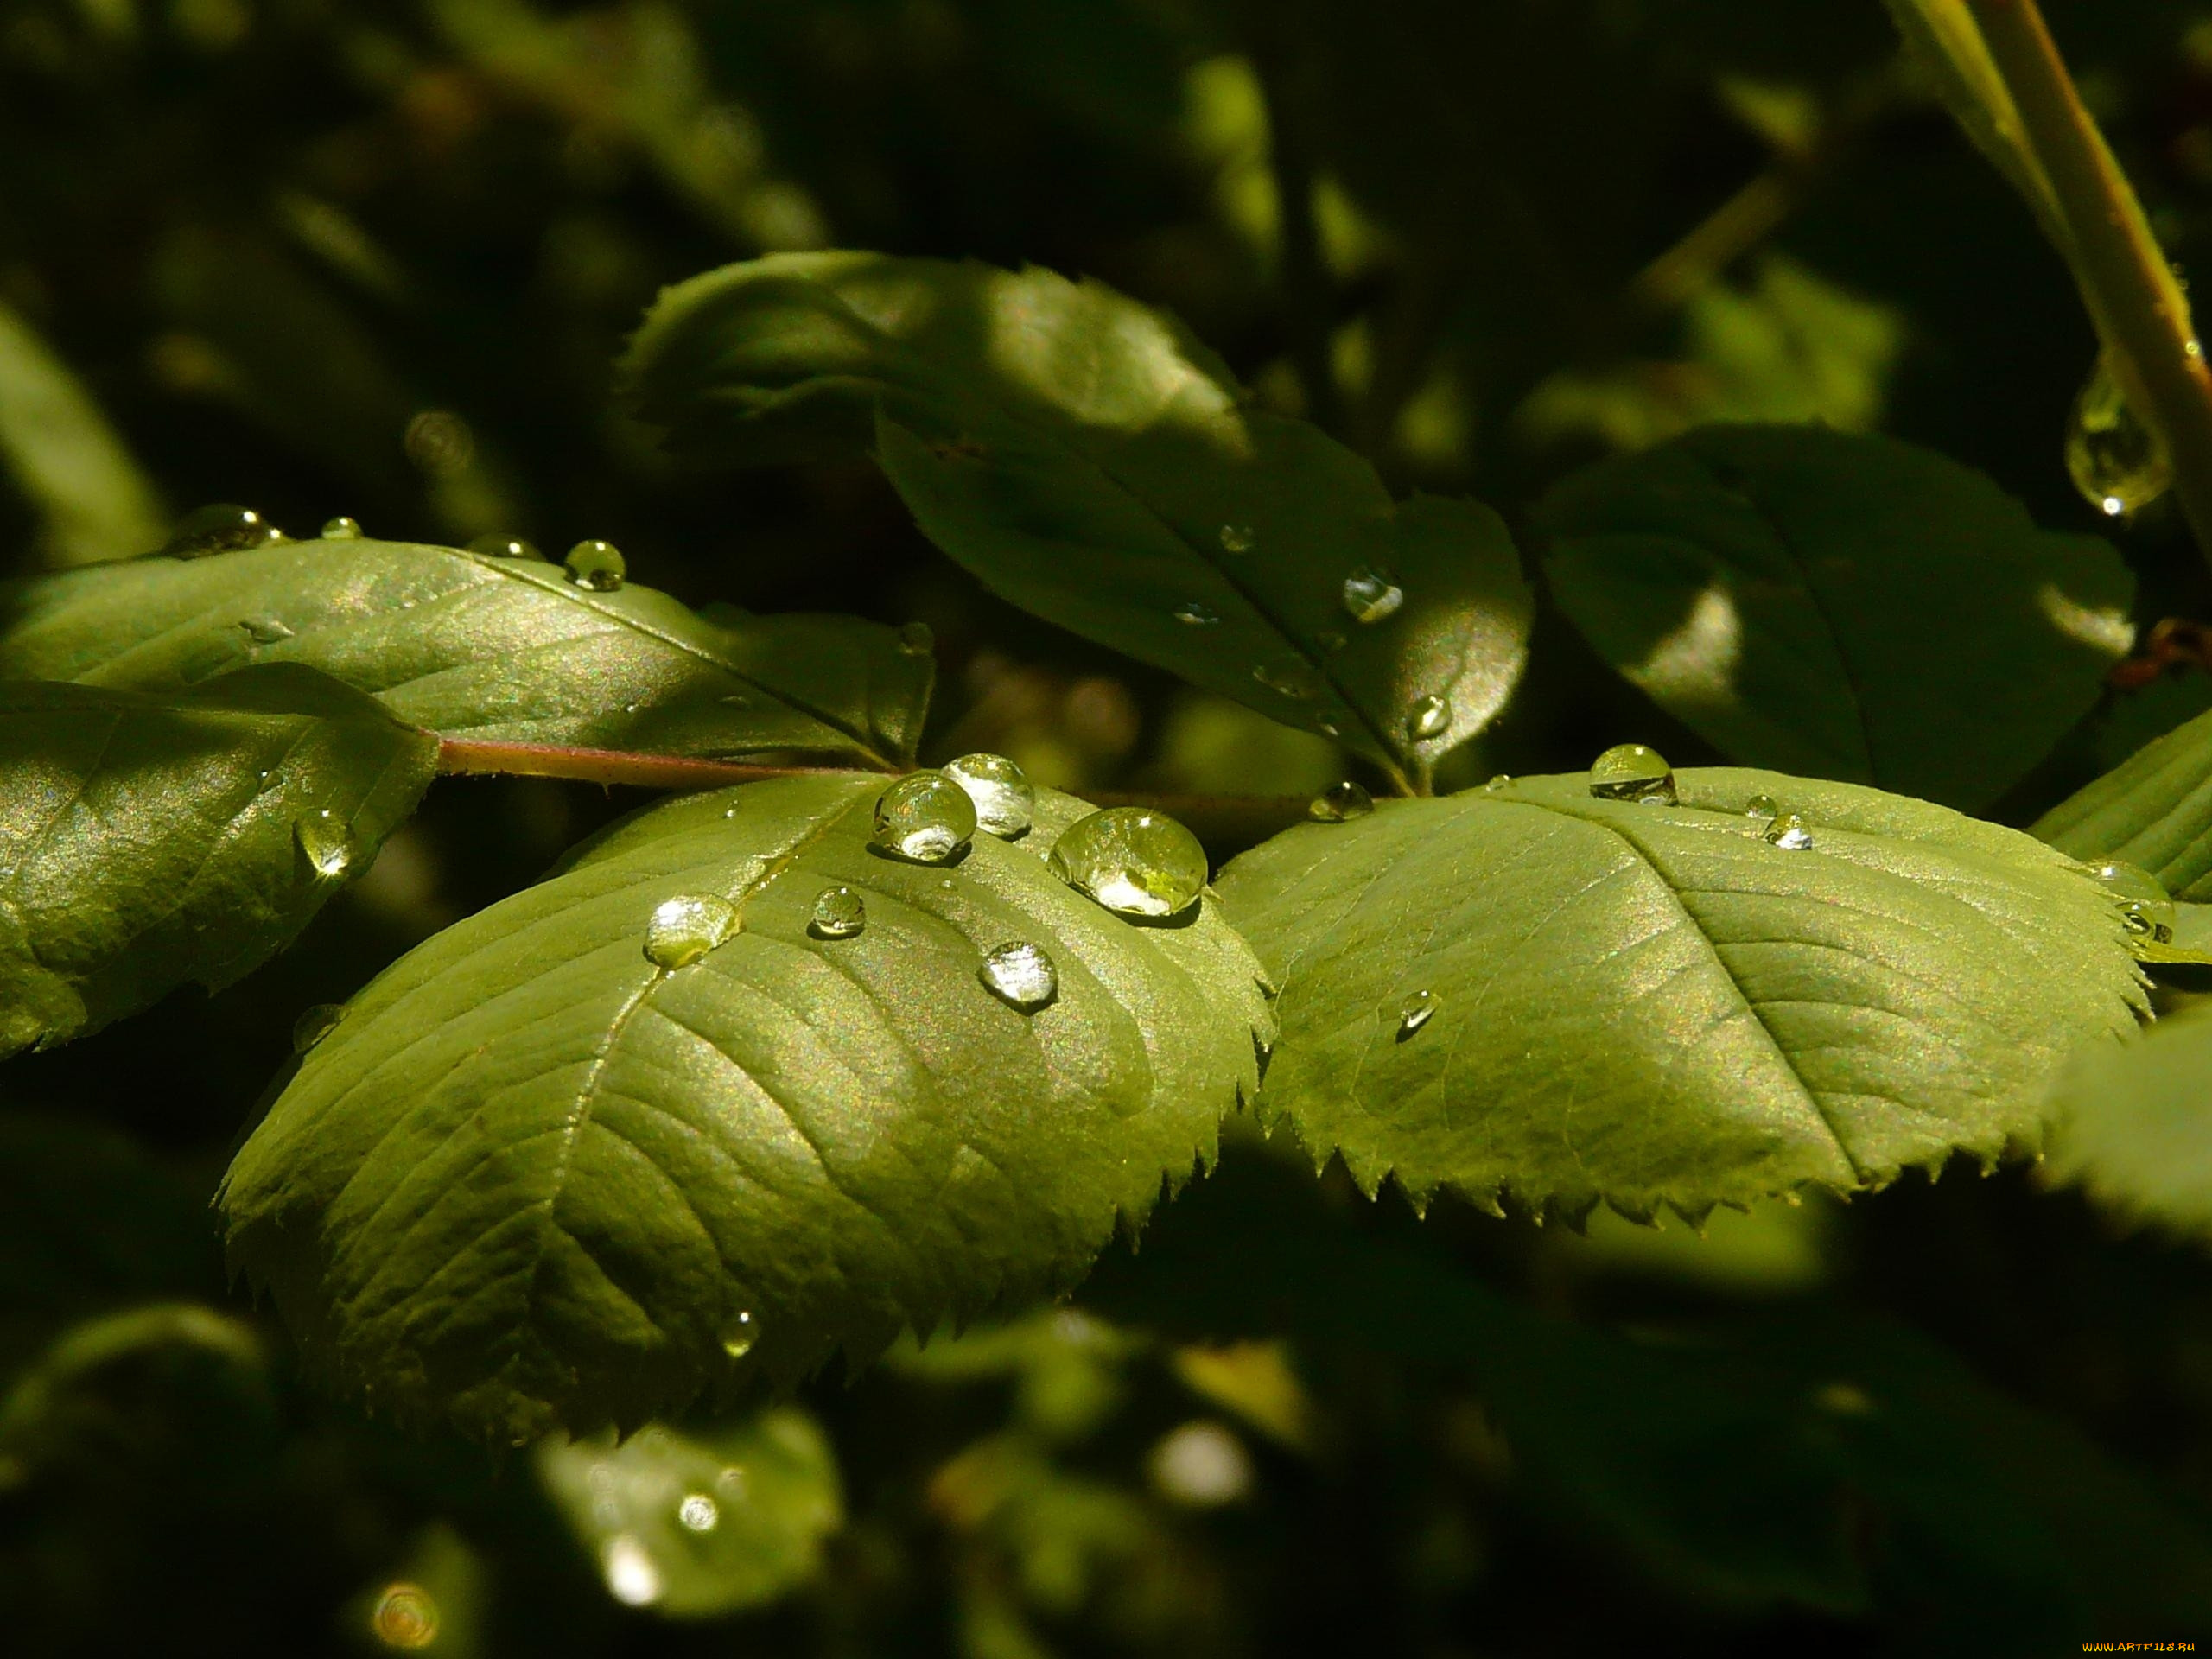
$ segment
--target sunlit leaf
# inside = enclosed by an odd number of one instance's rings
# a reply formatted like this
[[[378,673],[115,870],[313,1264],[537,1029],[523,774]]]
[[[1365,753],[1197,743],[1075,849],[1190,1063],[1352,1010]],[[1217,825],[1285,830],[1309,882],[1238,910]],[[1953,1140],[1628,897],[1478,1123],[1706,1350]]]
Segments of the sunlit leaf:
[[[2031,828],[2034,835],[2079,859],[2122,859],[2152,873],[2178,899],[2200,902],[2212,899],[2212,714],[2208,712],[2148,743],[2116,767],[2045,813]]]

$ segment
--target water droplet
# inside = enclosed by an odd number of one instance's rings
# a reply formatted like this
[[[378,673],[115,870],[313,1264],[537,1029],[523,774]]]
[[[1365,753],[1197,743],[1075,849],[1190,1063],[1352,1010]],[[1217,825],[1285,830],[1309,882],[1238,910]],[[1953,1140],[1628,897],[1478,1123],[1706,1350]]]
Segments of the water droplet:
[[[1326,823],[1341,823],[1367,815],[1375,809],[1370,792],[1356,782],[1344,780],[1332,785],[1313,798],[1309,804],[1308,814],[1313,820]]]
[[[926,623],[913,621],[903,625],[899,631],[899,645],[903,653],[910,657],[924,657],[931,655],[934,648],[934,632]]]
[[[815,899],[808,929],[816,937],[825,939],[843,939],[859,935],[865,926],[865,903],[861,894],[852,887],[840,885],[825,888]]]
[[[1420,699],[1412,706],[1406,721],[1406,729],[1411,739],[1419,741],[1431,741],[1442,735],[1450,728],[1453,717],[1453,709],[1448,699],[1441,696],[1429,695]]]
[[[341,515],[329,518],[321,527],[320,538],[325,540],[350,540],[361,538],[364,533],[363,528],[359,521],[350,517]]]
[[[1498,773],[1488,779],[1483,786],[1484,793],[1498,793],[1510,787],[1514,781],[1510,774]]]
[[[2131,409],[2101,353],[2073,404],[2066,435],[2065,456],[2069,472],[2081,493],[2091,505],[2111,517],[2133,512],[2164,494],[2171,481],[2171,458],[2162,441]]]
[[[719,1505],[713,1497],[704,1493],[694,1492],[686,1495],[677,1505],[677,1520],[685,1529],[695,1533],[712,1531],[718,1522],[720,1516]]]
[[[524,539],[505,534],[488,534],[474,538],[467,545],[467,550],[481,556],[538,561],[543,556],[537,546]]]
[[[1385,620],[1401,609],[1405,594],[1388,573],[1364,564],[1346,575],[1342,582],[1341,597],[1344,608],[1358,624],[1371,625]]]
[[[594,592],[608,592],[621,588],[626,576],[626,564],[620,552],[612,543],[601,539],[588,539],[577,543],[568,551],[563,563],[569,581],[577,586]]]
[[[1588,776],[1589,792],[1597,798],[1653,803],[1670,806],[1678,804],[1675,781],[1669,763],[1656,751],[1643,744],[1623,744],[1606,750],[1592,762]]]
[[[1197,627],[1211,627],[1218,625],[1221,620],[1220,614],[1211,607],[1195,600],[1179,605],[1172,613],[1176,620],[1187,626]]]
[[[1745,808],[1745,816],[1756,820],[1770,821],[1779,815],[1779,805],[1772,796],[1764,793],[1756,793],[1749,798]]]
[[[2120,903],[2122,918],[2131,936],[2152,944],[2169,944],[2172,940],[2177,918],[2176,906],[2158,878],[2136,865],[2120,861],[2107,861],[2092,867],[2092,874]]]
[[[1300,664],[1281,667],[1262,664],[1253,667],[1252,676],[1256,682],[1283,696],[1300,701],[1310,700],[1319,690],[1320,681],[1317,672],[1306,665]]]
[[[1395,1039],[1403,1042],[1427,1024],[1436,1013],[1441,1001],[1435,992],[1421,988],[1408,995],[1398,1007]]]
[[[345,1012],[342,1004],[320,1003],[311,1006],[298,1016],[292,1029],[292,1045],[295,1054],[303,1056],[323,1040],[340,1022]]]
[[[294,839],[316,876],[327,880],[342,877],[351,867],[357,849],[347,822],[328,809],[319,809],[295,821]]]
[[[1219,528],[1218,536],[1219,543],[1224,550],[1231,554],[1240,555],[1249,551],[1256,543],[1255,532],[1249,524],[1224,524]]]
[[[643,952],[658,968],[677,970],[697,962],[740,929],[737,909],[723,898],[705,894],[679,894],[660,902],[649,917]]]
[[[235,504],[219,503],[200,507],[180,520],[169,540],[157,551],[170,557],[190,559],[225,551],[257,548],[283,539],[283,534],[257,511]]]
[[[733,1360],[741,1359],[751,1351],[758,1338],[758,1329],[752,1313],[748,1311],[737,1313],[730,1327],[723,1335],[722,1344],[726,1355]]]
[[[273,645],[295,637],[295,630],[280,620],[271,617],[257,617],[243,620],[239,626],[252,643],[257,645]]]
[[[435,1600],[420,1585],[398,1581],[385,1587],[379,1595],[370,1619],[372,1633],[382,1645],[399,1651],[419,1651],[433,1646],[439,1630],[440,1617]]]
[[[1316,722],[1318,729],[1321,734],[1332,739],[1340,736],[1340,728],[1333,721],[1325,718]]]
[[[883,792],[875,806],[872,842],[876,848],[910,861],[933,864],[946,862],[965,849],[980,825],[975,803],[962,786],[936,772],[918,772],[898,780]]]
[[[965,791],[974,803],[980,828],[995,836],[1009,840],[1027,833],[1032,826],[1036,793],[1020,768],[1010,760],[991,753],[970,753],[948,762],[941,772]]]
[[[984,986],[1007,1005],[1024,1014],[1034,1013],[1051,1003],[1058,995],[1057,969],[1050,955],[1034,944],[1014,942],[998,945],[983,958],[978,976]]]
[[[1162,812],[1134,806],[1110,808],[1088,815],[1070,827],[1053,847],[1048,862],[1055,874],[1112,911],[1128,915],[1161,918],[1179,913],[1198,899],[1205,882],[1208,866],[1204,850],[1187,828]]]
[[[1782,812],[1774,817],[1764,830],[1764,839],[1782,850],[1795,851],[1809,849],[1813,845],[1813,836],[1802,817],[1794,812]]]
[[[625,1605],[645,1606],[659,1600],[664,1590],[661,1573],[640,1542],[632,1535],[625,1532],[607,1540],[602,1550],[602,1571],[609,1592]]]

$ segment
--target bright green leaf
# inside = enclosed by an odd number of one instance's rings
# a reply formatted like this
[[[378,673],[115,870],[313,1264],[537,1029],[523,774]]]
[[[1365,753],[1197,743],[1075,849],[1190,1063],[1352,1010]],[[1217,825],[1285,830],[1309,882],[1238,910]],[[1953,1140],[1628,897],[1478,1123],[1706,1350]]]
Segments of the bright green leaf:
[[[906,864],[868,844],[880,779],[785,779],[669,803],[626,821],[556,876],[427,941],[367,988],[306,1062],[235,1161],[223,1198],[235,1261],[267,1283],[317,1358],[403,1415],[440,1414],[503,1439],[639,1421],[699,1391],[794,1380],[843,1348],[863,1359],[899,1335],[1071,1284],[1115,1227],[1141,1221],[1161,1187],[1211,1154],[1218,1117],[1256,1085],[1255,1044],[1273,1034],[1255,961],[1208,898],[1182,925],[1134,926],[1052,877],[1044,856],[1084,804],[1044,791],[1032,833],[1012,843],[979,835],[957,865]],[[662,969],[645,954],[649,918],[668,899],[691,893],[735,906],[738,928],[691,965]],[[1058,1000],[1026,1015],[983,988],[984,953],[1014,941],[1039,944],[1057,964]],[[835,885],[862,896],[866,925],[856,936],[823,939],[809,930],[817,897]]]
[[[2065,853],[2087,860],[2115,858],[2137,865],[2158,877],[2176,898],[2199,902],[2212,899],[2212,714],[2208,712],[2147,744],[2120,765],[2053,808],[2032,826],[2032,833]]]
[[[187,980],[220,989],[289,943],[344,880],[365,868],[385,836],[410,812],[435,772],[436,740],[395,718],[375,701],[311,669],[289,664],[259,665],[168,697],[48,682],[0,683],[0,1055],[69,1039],[145,1007]]]
[[[2100,1049],[2082,1056],[2066,1074],[2056,1093],[2062,1116],[2049,1153],[2049,1172],[2056,1180],[2078,1182],[2096,1199],[2125,1214],[2212,1241],[2212,1007],[2199,1006],[2162,1020],[2137,1040],[2116,1050]]]
[[[779,256],[704,275],[664,293],[634,344],[627,368],[645,414],[672,429],[676,442],[753,464],[874,448],[925,533],[997,593],[1043,617],[1294,725],[1332,735],[1411,779],[1490,721],[1513,688],[1523,661],[1530,599],[1503,522],[1478,504],[1422,496],[1395,505],[1369,463],[1307,424],[1252,410],[1223,364],[1174,323],[1096,283],[1072,283],[1052,273],[839,253]],[[1431,697],[1449,705],[1421,720]]]
[[[0,674],[161,690],[195,684],[251,662],[308,663],[373,694],[401,717],[446,737],[718,756],[793,750],[890,763],[911,758],[934,674],[927,652],[905,650],[892,630],[852,618],[804,614],[710,622],[663,593],[634,584],[598,592],[567,580],[560,565],[410,543],[346,540],[284,543],[191,560],[160,558],[46,578],[0,594]]]
[[[1222,880],[1223,901],[1262,955],[1283,971],[1280,1040],[1260,1103],[1264,1120],[1289,1120],[1318,1160],[1338,1151],[1366,1188],[1392,1173],[1418,1200],[1442,1185],[1489,1205],[1501,1197],[1576,1211],[1601,1198],[1637,1216],[1665,1204],[1693,1212],[1813,1184],[1866,1188],[1962,1149],[1987,1159],[2038,1135],[2046,1077],[2079,1044],[2133,1030],[2145,998],[2116,906],[2081,868],[2022,835],[1903,797],[1758,772],[1712,768],[1677,773],[1681,807],[1592,799],[1580,775],[1541,778],[1435,801],[1389,802],[1348,824],[1299,826],[1234,862]],[[1809,849],[1770,845],[1744,807],[1753,794],[1769,793],[1809,825]]]
[[[2096,702],[2104,672],[2129,646],[2133,580],[2116,552],[2101,539],[2043,531],[1985,476],[1893,440],[1806,427],[1720,426],[1583,470],[1554,489],[1538,514],[1551,539],[1545,566],[1561,607],[1605,660],[1718,747],[1744,763],[1864,783],[1974,809],[1986,806],[2027,772]]]

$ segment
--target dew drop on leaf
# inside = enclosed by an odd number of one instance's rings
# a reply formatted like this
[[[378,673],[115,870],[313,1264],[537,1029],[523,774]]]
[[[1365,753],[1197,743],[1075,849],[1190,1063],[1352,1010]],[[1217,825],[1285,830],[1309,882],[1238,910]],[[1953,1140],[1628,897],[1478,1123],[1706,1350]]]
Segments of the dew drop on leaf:
[[[161,554],[183,560],[221,552],[260,547],[283,539],[283,534],[260,512],[236,504],[219,503],[204,505],[183,517],[170,538],[159,550]]]
[[[1281,696],[1297,701],[1311,700],[1319,690],[1319,676],[1304,664],[1282,667],[1258,664],[1252,671],[1252,676],[1256,682]]]
[[[1401,609],[1405,594],[1388,573],[1363,564],[1344,577],[1340,591],[1344,609],[1360,625],[1371,625],[1386,620]]]
[[[985,753],[965,754],[947,763],[941,771],[968,794],[975,805],[980,828],[995,836],[1009,840],[1027,833],[1033,824],[1035,791],[1019,766],[1003,756]]]
[[[2131,513],[2164,495],[2172,481],[2171,458],[2162,441],[2132,410],[2101,353],[2072,406],[2066,434],[2065,457],[2069,474],[2084,499],[2101,512],[2113,518]]]
[[[850,887],[840,885],[825,888],[815,898],[808,930],[817,938],[827,939],[843,939],[859,935],[865,926],[865,902],[861,893]]]
[[[750,1311],[739,1313],[722,1336],[722,1347],[727,1356],[733,1360],[741,1359],[751,1351],[758,1338],[758,1327]]]
[[[522,538],[503,534],[488,534],[474,538],[467,545],[467,550],[481,556],[527,560],[538,560],[543,556],[536,545]]]
[[[1131,916],[1166,917],[1180,912],[1198,899],[1205,884],[1208,866],[1204,850],[1190,830],[1171,817],[1150,809],[1129,806],[1095,811],[1071,825],[1052,849],[1048,862],[1054,874],[1111,911]]]
[[[441,1622],[436,1602],[421,1586],[400,1581],[387,1586],[379,1594],[370,1619],[371,1633],[385,1648],[403,1651],[418,1651],[430,1648],[435,1642]]]
[[[245,620],[238,625],[252,643],[257,645],[273,645],[295,637],[295,630],[280,620],[273,617],[256,617]]]
[[[660,902],[649,917],[644,947],[645,955],[658,968],[673,971],[696,963],[739,930],[738,911],[727,899],[710,894],[679,894]]]
[[[1034,1013],[1050,1004],[1058,995],[1057,968],[1049,954],[1038,945],[1024,942],[1012,942],[998,945],[985,957],[977,974],[984,986],[1006,1004],[1024,1014]]]
[[[1452,707],[1448,699],[1441,696],[1429,695],[1422,697],[1414,703],[1406,719],[1406,731],[1414,741],[1429,741],[1443,735],[1450,728],[1453,716]]]
[[[2106,861],[2092,867],[2092,874],[2119,902],[2123,921],[2133,938],[2155,944],[2167,944],[2172,941],[2177,918],[2176,907],[2163,884],[2153,875],[2136,865],[2120,861]]]
[[[1421,988],[1410,994],[1400,1004],[1397,1013],[1395,1040],[1405,1041],[1428,1023],[1437,1011],[1440,1000],[1434,991]]]
[[[1209,627],[1217,626],[1221,620],[1218,613],[1205,604],[1192,600],[1178,606],[1173,613],[1175,620],[1186,626],[1196,627]]]
[[[1777,848],[1788,851],[1808,850],[1813,846],[1813,836],[1802,817],[1793,812],[1782,812],[1774,817],[1764,830],[1764,838]]]
[[[1511,786],[1514,780],[1510,774],[1499,773],[1494,775],[1484,783],[1483,789],[1485,793],[1500,793]]]
[[[714,1529],[720,1519],[720,1506],[711,1496],[699,1491],[686,1494],[678,1504],[677,1512],[678,1522],[688,1530],[696,1533],[705,1533]]]
[[[1373,810],[1374,804],[1370,791],[1356,782],[1345,780],[1329,786],[1309,803],[1308,816],[1316,822],[1341,823],[1369,814]]]
[[[980,825],[976,805],[965,789],[938,772],[917,772],[898,780],[885,791],[875,804],[872,842],[878,849],[912,862],[935,864],[948,861],[965,849]]]
[[[321,527],[320,538],[327,541],[360,539],[364,534],[363,528],[358,520],[347,516],[340,515],[327,519]]]
[[[1656,751],[1643,744],[1622,744],[1605,750],[1592,764],[1588,776],[1589,792],[1596,798],[1673,805],[1678,804],[1675,779],[1669,761]]]
[[[311,1006],[299,1015],[293,1027],[291,1036],[294,1054],[303,1056],[325,1039],[344,1016],[343,1005],[330,1003],[321,1003]]]
[[[1779,815],[1780,807],[1773,797],[1764,793],[1757,793],[1749,798],[1745,808],[1745,817],[1764,822],[1771,821]]]
[[[1256,540],[1255,533],[1249,525],[1225,524],[1220,527],[1218,533],[1219,543],[1225,552],[1240,555],[1248,552],[1255,546]]]
[[[572,546],[564,558],[564,567],[570,582],[592,592],[612,592],[621,588],[626,577],[626,565],[622,555],[611,543],[595,538],[581,541]]]
[[[660,1599],[664,1591],[663,1574],[642,1544],[633,1535],[624,1532],[607,1540],[602,1550],[602,1573],[610,1595],[627,1606],[646,1606]]]
[[[294,838],[316,877],[332,880],[344,876],[353,864],[357,851],[349,824],[329,809],[318,809],[294,821]]]

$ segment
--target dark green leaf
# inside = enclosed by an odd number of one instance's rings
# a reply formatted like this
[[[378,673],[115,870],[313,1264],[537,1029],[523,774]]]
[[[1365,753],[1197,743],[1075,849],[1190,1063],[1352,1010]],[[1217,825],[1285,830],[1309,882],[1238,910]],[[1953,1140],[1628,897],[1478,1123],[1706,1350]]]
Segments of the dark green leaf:
[[[1096,283],[861,253],[779,256],[710,273],[664,293],[633,346],[628,369],[645,415],[672,428],[676,442],[753,464],[874,448],[926,534],[995,591],[1041,616],[1293,724],[1334,736],[1409,779],[1487,723],[1512,690],[1523,660],[1530,600],[1503,523],[1480,505],[1428,497],[1394,505],[1370,465],[1311,426],[1252,410],[1225,367],[1176,324]],[[1363,626],[1347,607],[1345,582],[1370,572],[1402,589],[1402,601]],[[1448,703],[1427,724],[1416,721],[1429,697]]]
[[[1601,1198],[1637,1216],[1665,1204],[1693,1212],[1817,1182],[1844,1189],[1884,1185],[1906,1166],[1940,1164],[1955,1149],[1993,1160],[2011,1143],[2036,1141],[2046,1077],[2076,1045],[2132,1030],[2145,1001],[2116,905],[2078,866],[2022,835],[1905,798],[1758,772],[1713,768],[1679,773],[1680,808],[1592,798],[1581,775],[1535,779],[1440,800],[1387,803],[1348,824],[1299,826],[1236,861],[1222,879],[1223,901],[1262,955],[1282,970],[1281,1031],[1260,1104],[1264,1119],[1289,1119],[1318,1160],[1337,1151],[1367,1189],[1391,1173],[1418,1199],[1443,1185],[1479,1201],[1583,1208]],[[1783,850],[1743,809],[1755,792],[1771,795],[1809,825],[1810,849]],[[1423,1022],[1408,1028],[1421,993],[1435,999]]]
[[[879,779],[819,777],[778,781],[671,802],[626,822],[558,874],[425,943],[366,988],[303,1066],[235,1161],[223,1198],[235,1260],[267,1283],[315,1356],[403,1414],[441,1414],[502,1438],[639,1421],[702,1389],[792,1380],[844,1348],[864,1359],[899,1333],[1071,1284],[1116,1224],[1135,1225],[1161,1187],[1211,1154],[1217,1118],[1255,1084],[1255,1043],[1273,1034],[1251,954],[1206,899],[1183,926],[1133,926],[1058,880],[1043,861],[1084,804],[1045,791],[1034,830],[1015,843],[979,836],[957,866],[900,863],[868,844]],[[728,899],[742,925],[690,967],[658,969],[642,948],[656,907],[684,893]],[[1041,945],[1058,963],[1058,1001],[1025,1016],[983,988],[982,955],[1009,940]],[[867,923],[857,937],[823,940],[809,931],[817,897],[835,884],[863,895]]]
[[[1602,656],[1669,710],[1738,761],[1872,785],[1973,809],[1986,806],[2017,781],[2094,704],[2106,669],[2129,647],[2133,577],[2111,546],[2096,538],[2043,531],[1989,480],[1935,454],[1890,440],[1808,427],[1719,426],[1581,471],[1553,490],[1538,513],[1551,538],[1545,566],[1561,607]]]
[[[892,630],[849,617],[798,615],[711,623],[660,591],[633,584],[597,592],[569,581],[559,565],[410,543],[349,540],[283,543],[190,560],[160,558],[46,578],[0,595],[0,674],[165,691],[200,683],[251,662],[308,663],[375,695],[399,716],[447,737],[720,756],[789,750],[850,757],[880,764],[906,760],[918,734],[934,671],[926,652],[905,650]]]
[[[385,836],[410,812],[435,772],[436,740],[400,721],[375,701],[310,668],[277,663],[245,669],[201,688],[163,696],[47,682],[0,683],[0,1054],[67,1040],[143,1007],[187,980],[220,989],[291,941],[343,880],[365,869]]]
[[[2087,860],[2117,858],[2139,866],[2158,878],[2176,898],[2199,902],[2212,899],[2212,714],[2208,712],[2145,745],[2123,763],[2053,808],[2032,826],[2032,833],[2065,853]]]
[[[2212,1007],[2198,1006],[2162,1020],[2126,1047],[2085,1053],[2069,1071],[2056,1092],[2062,1116],[2048,1157],[2053,1179],[2079,1183],[2095,1198],[2126,1215],[2212,1242]],[[2187,938],[2199,929],[2177,929],[2177,938]]]

